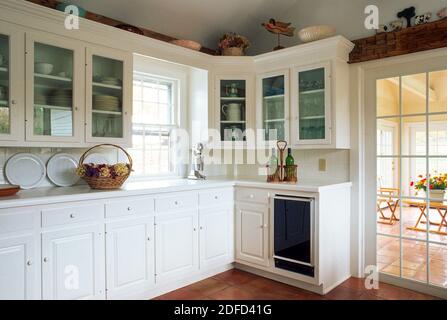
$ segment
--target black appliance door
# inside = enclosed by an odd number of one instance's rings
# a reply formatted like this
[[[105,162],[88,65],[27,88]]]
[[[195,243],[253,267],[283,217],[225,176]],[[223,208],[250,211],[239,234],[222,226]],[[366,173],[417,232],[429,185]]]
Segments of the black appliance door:
[[[310,199],[275,197],[274,204],[274,252],[275,258],[287,258],[284,260],[290,260],[310,265],[312,264],[312,220],[312,200]]]

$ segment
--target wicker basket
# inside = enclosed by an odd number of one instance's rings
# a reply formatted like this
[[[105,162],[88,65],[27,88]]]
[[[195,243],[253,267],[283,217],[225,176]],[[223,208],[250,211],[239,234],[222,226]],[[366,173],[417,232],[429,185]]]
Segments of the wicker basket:
[[[133,162],[131,157],[128,152],[121,147],[117,145],[111,144],[101,144],[93,147],[87,150],[80,158],[78,167],[81,167],[84,163],[85,158],[93,149],[104,146],[109,146],[114,147],[119,149],[125,153],[129,161],[128,168],[129,166],[129,172],[127,175],[112,177],[97,177],[81,176],[82,179],[93,189],[107,190],[112,189],[117,189],[121,187],[127,179],[131,173],[132,169]]]

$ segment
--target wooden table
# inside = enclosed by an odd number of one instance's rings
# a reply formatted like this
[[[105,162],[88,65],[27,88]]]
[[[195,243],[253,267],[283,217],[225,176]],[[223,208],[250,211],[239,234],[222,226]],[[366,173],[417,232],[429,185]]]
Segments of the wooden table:
[[[434,202],[430,201],[430,209],[436,209],[441,218],[441,222],[439,223],[429,222],[430,225],[438,226],[437,230],[428,230],[430,232],[443,235],[447,235],[447,232],[442,230],[443,227],[447,228],[447,204],[444,204],[444,202]],[[427,202],[423,200],[407,200],[403,202],[411,206],[416,206],[420,209],[420,214],[415,225],[412,227],[406,227],[410,230],[421,231],[427,232],[427,228],[420,228],[419,224],[426,224],[428,220],[426,212],[427,206]]]

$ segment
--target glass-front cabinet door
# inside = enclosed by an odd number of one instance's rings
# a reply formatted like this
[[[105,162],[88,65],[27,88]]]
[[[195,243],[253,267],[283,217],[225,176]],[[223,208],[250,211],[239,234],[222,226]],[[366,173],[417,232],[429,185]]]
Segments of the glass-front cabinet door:
[[[88,47],[87,53],[87,142],[112,142],[122,144],[130,144],[130,128],[132,77],[131,57],[127,53],[111,50],[105,50],[101,48],[92,48]]]
[[[328,63],[302,69],[297,67],[294,72],[292,112],[294,112],[293,119],[293,126],[292,130],[294,137],[294,143],[298,145],[305,145],[330,144],[331,140],[330,133],[330,125],[331,121],[330,114],[330,64]]]
[[[217,78],[218,96],[217,107],[220,135],[222,141],[246,141],[245,131],[247,127],[247,115],[246,111],[247,105],[247,86],[248,79],[236,78]]]
[[[258,76],[258,96],[257,105],[263,109],[257,111],[257,128],[263,129],[262,137],[258,135],[258,139],[260,139],[267,144],[276,145],[276,140],[287,140],[288,138],[289,99],[288,86],[289,81],[288,76],[288,70],[281,70],[283,71],[265,74]]]
[[[83,125],[84,105],[83,96],[85,92],[82,85],[85,72],[82,45],[73,40],[69,40],[35,33],[37,34],[27,34],[26,50],[27,72],[26,80],[27,85],[26,140],[33,141],[55,142],[60,141],[78,143],[83,142]]]
[[[0,141],[6,141],[23,140],[23,134],[24,112],[24,97],[23,99],[24,86],[23,79],[24,69],[22,57],[23,57],[24,47],[23,41],[24,33],[17,30],[10,25],[4,24],[0,22]]]

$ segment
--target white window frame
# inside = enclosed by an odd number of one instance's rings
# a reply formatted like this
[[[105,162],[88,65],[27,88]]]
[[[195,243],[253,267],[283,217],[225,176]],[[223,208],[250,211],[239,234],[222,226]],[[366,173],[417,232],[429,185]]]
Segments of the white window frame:
[[[168,77],[150,73],[139,71],[134,71],[132,85],[134,80],[140,78],[148,78],[160,79],[172,83],[172,123],[167,125],[157,124],[145,124],[145,125],[154,127],[165,128],[169,128],[172,130],[181,128],[181,122],[179,109],[180,105],[180,80]],[[177,165],[176,164],[176,158],[177,148],[169,148],[169,152],[170,166],[172,166],[169,172],[165,172],[156,174],[144,174],[136,175],[138,174],[131,175],[131,180],[136,181],[150,180],[161,179],[167,179],[180,178],[181,174]],[[133,127],[134,123],[132,118],[132,134],[131,138],[133,138]],[[132,97],[132,103],[134,100]],[[170,141],[170,145],[173,143]]]

